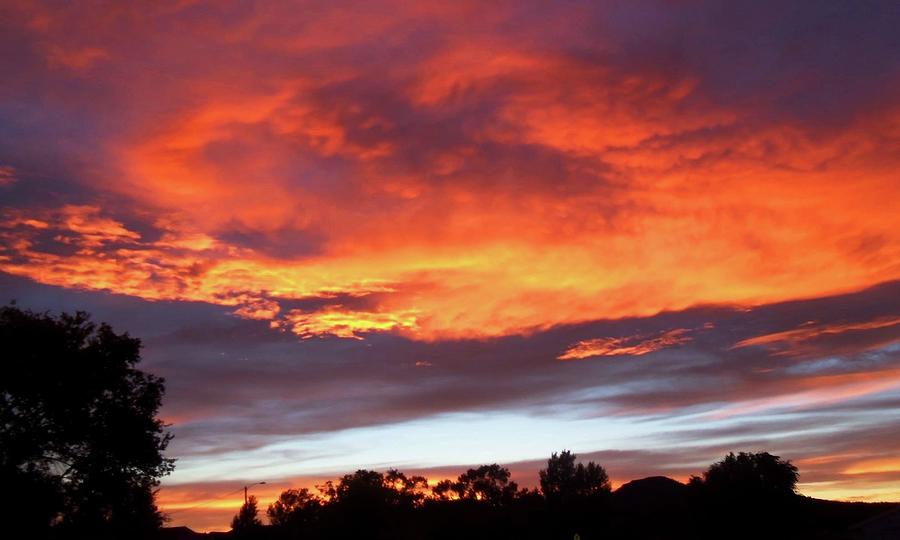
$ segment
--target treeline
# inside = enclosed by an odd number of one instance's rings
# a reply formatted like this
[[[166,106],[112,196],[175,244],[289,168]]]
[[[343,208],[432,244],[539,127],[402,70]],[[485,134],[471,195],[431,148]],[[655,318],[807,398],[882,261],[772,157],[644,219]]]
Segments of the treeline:
[[[271,525],[263,526],[256,500],[252,496],[232,520],[233,537],[254,539],[488,539],[566,539],[655,538],[664,539],[723,538],[843,538],[848,525],[864,517],[864,511],[834,511],[796,493],[798,470],[793,464],[767,452],[730,454],[685,484],[661,476],[630,482],[613,493],[606,470],[596,462],[579,463],[574,453],[567,451],[552,455],[540,473],[540,489],[520,489],[505,467],[495,464],[469,469],[455,480],[444,480],[430,487],[425,478],[391,470],[384,473],[363,469],[317,487],[317,493],[304,488],[286,490],[265,512]]]

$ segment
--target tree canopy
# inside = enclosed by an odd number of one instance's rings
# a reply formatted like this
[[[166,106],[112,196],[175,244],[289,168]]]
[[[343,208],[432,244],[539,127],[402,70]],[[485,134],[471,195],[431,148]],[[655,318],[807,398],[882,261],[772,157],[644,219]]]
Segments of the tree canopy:
[[[727,527],[734,529],[733,538],[751,538],[796,537],[797,533],[800,498],[796,494],[796,486],[799,478],[798,469],[791,462],[766,452],[753,453],[741,452],[737,454],[731,453],[709,467],[702,477],[692,477],[690,485],[694,494],[702,503],[700,515],[710,529],[721,529]]]
[[[723,459],[711,465],[703,476],[703,483],[708,490],[718,495],[730,495],[756,498],[789,496],[795,494],[799,476],[797,467],[791,463],[767,452],[753,453],[741,452],[737,454],[730,453]]]
[[[306,488],[300,489],[288,489],[281,493],[278,499],[269,506],[266,512],[270,522],[273,526],[291,529],[298,529],[315,519],[321,507],[321,500]]]
[[[117,334],[108,324],[94,324],[84,312],[51,316],[9,306],[0,308],[0,341],[4,354],[4,375],[0,380],[0,485],[4,486],[0,508],[33,538],[54,537],[91,538],[140,538],[154,533],[163,520],[154,503],[154,491],[160,478],[173,470],[173,461],[162,456],[170,438],[162,421],[156,417],[164,391],[163,379],[136,369],[140,359],[141,341],[126,334]]]
[[[491,505],[498,506],[513,499],[518,491],[518,485],[510,480],[511,475],[508,469],[495,463],[469,469],[458,477],[454,483],[448,480],[439,482],[432,490],[434,496],[440,499],[454,499],[481,501]]]
[[[576,463],[576,455],[570,451],[566,450],[558,454],[553,452],[547,463],[547,468],[539,471],[541,491],[548,500],[564,502],[579,498],[589,497],[609,493],[611,488],[607,473],[603,467],[593,462],[583,463]]]

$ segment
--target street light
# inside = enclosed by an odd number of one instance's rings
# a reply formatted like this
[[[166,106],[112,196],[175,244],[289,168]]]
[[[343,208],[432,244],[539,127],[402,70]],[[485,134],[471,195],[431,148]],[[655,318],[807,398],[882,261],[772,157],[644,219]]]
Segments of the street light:
[[[244,486],[244,504],[247,505],[248,501],[248,489],[251,487],[258,485],[263,485],[267,483],[265,481],[261,481],[256,483]]]

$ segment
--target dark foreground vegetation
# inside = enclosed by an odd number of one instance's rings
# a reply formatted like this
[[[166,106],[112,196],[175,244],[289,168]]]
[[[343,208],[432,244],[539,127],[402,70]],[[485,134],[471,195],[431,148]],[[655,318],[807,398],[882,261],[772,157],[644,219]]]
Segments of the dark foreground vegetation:
[[[317,491],[287,490],[266,510],[268,525],[263,524],[256,500],[251,497],[234,518],[231,532],[214,535],[248,540],[329,539],[561,539],[617,539],[808,538],[813,539],[900,538],[899,512],[890,513],[891,505],[857,504],[815,500],[795,494],[799,471],[789,462],[767,453],[730,454],[685,485],[667,478],[656,477],[633,481],[612,492],[606,470],[596,463],[579,463],[573,453],[566,451],[551,456],[540,475],[540,489],[519,489],[507,469],[495,463],[470,469],[455,479],[428,486],[423,478],[391,470],[384,473],[361,470],[320,486]],[[42,540],[121,540],[166,538],[176,540],[202,537],[185,528],[162,528],[164,517],[154,503],[159,479],[173,470],[174,462],[162,455],[170,439],[157,415],[164,389],[162,380],[137,369],[141,341],[90,321],[86,314],[51,316],[9,307],[0,308],[0,342],[3,352],[0,385],[0,518],[4,527],[0,537]]]
[[[18,531],[10,537],[0,531],[0,537],[34,540],[53,539],[112,540],[155,538],[164,519],[153,502],[158,479],[172,470],[173,462],[162,455],[169,441],[162,422],[156,418],[164,390],[162,380],[135,368],[140,359],[140,341],[125,334],[116,334],[107,324],[94,325],[85,313],[53,317],[12,307],[0,307],[0,342],[3,356],[0,383],[0,519],[6,532]]]
[[[270,526],[263,526],[256,500],[251,497],[234,518],[230,537],[250,539],[461,539],[713,539],[728,538],[751,539],[794,538],[822,539],[865,538],[865,530],[854,525],[896,506],[815,500],[795,494],[799,471],[789,462],[765,452],[730,454],[685,485],[664,476],[631,481],[612,493],[605,469],[594,463],[579,463],[572,452],[553,454],[540,474],[540,489],[519,489],[505,468],[495,464],[470,469],[453,481],[445,480],[428,489],[424,478],[390,470],[386,473],[361,470],[319,487],[319,495],[304,489],[285,491],[266,511]]]

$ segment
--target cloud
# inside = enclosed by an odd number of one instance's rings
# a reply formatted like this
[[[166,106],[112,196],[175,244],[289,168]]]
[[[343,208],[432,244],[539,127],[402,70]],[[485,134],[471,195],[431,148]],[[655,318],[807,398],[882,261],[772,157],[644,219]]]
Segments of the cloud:
[[[15,168],[10,166],[0,166],[0,187],[5,186],[12,184],[17,181],[16,172]]]
[[[888,90],[899,83],[890,65],[889,13],[853,11],[836,5],[820,9],[735,8],[742,17],[701,2],[702,19],[655,4],[642,9],[608,6],[531,10],[505,5],[482,7],[474,25],[470,7],[429,3],[361,17],[334,6],[314,9],[309,23],[296,19],[290,6],[274,3],[262,9],[154,7],[137,17],[128,8],[98,19],[90,29],[73,26],[62,12],[24,3],[12,12],[21,51],[108,51],[84,56],[92,77],[74,79],[25,54],[5,71],[17,74],[9,99],[38,120],[23,125],[20,114],[8,124],[20,134],[2,148],[4,161],[78,186],[57,205],[28,199],[34,215],[116,199],[115,212],[129,214],[129,229],[146,239],[123,251],[102,250],[106,260],[66,255],[54,237],[15,236],[5,271],[56,285],[107,290],[146,298],[212,302],[284,326],[291,301],[337,294],[370,294],[366,312],[397,321],[416,311],[416,324],[394,324],[390,331],[425,341],[520,334],[598,319],[645,315],[710,303],[753,305],[856,290],[900,277],[896,215],[888,205],[898,164],[889,142],[900,117]],[[831,31],[813,47],[807,43],[810,20]],[[324,321],[341,310],[337,301],[309,317]],[[740,43],[744,35],[759,41],[750,54]],[[105,110],[130,111],[107,123]],[[71,164],[63,174],[47,167],[52,162]],[[141,19],[161,22],[152,36]],[[324,29],[358,27],[353,36]],[[51,132],[58,144],[41,145]],[[198,34],[210,47],[194,47]]]
[[[853,342],[858,348],[860,334],[872,330],[883,330],[884,340],[874,342],[872,346],[887,345],[898,338],[896,328],[900,323],[900,317],[888,316],[869,321],[826,325],[821,325],[813,321],[808,321],[798,328],[781,332],[763,335],[743,340],[734,345],[734,349],[753,346],[769,348],[779,355],[787,355],[798,356],[828,350],[834,353],[839,352],[841,346],[840,339]]]
[[[300,310],[293,310],[285,315],[284,321],[280,323],[275,323],[278,327],[287,329],[302,338],[309,338],[317,336],[331,336],[356,339],[362,339],[360,334],[365,333],[415,329],[416,325],[415,311],[404,313],[377,313],[348,311],[342,310],[340,306],[333,306],[321,311],[310,313],[305,313]]]
[[[673,418],[696,415],[706,418],[745,418],[760,414],[817,410],[875,397],[896,387],[897,352],[890,347],[872,349],[865,335],[858,337],[859,346],[834,357],[824,350],[818,357],[789,360],[777,353],[733,347],[736,342],[778,327],[791,329],[814,313],[830,313],[823,322],[876,319],[895,309],[896,285],[856,294],[742,310],[726,308],[690,310],[647,318],[605,321],[553,329],[524,337],[446,342],[421,342],[377,332],[365,340],[317,339],[298,342],[290,334],[270,333],[266,321],[245,321],[227,316],[214,326],[192,324],[192,329],[157,337],[146,343],[151,366],[169,381],[168,415],[176,422],[179,452],[221,452],[240,443],[256,447],[281,438],[400,423],[462,411],[524,409],[540,415]],[[688,341],[638,357],[638,350],[615,362],[558,362],[557,355],[569,344],[600,335],[664,336],[673,328],[696,328]],[[856,313],[857,306],[866,306],[868,312]],[[216,433],[230,432],[227,442]]]
[[[563,360],[576,360],[598,356],[639,356],[684,343],[692,339],[687,335],[690,331],[686,329],[673,329],[655,337],[641,336],[633,336],[614,338],[597,338],[580,341],[567,349],[556,359]]]
[[[54,45],[48,53],[48,61],[51,66],[57,66],[76,71],[81,72],[89,70],[94,64],[110,57],[109,53],[104,49],[97,47],[87,47],[74,50],[67,50]]]

